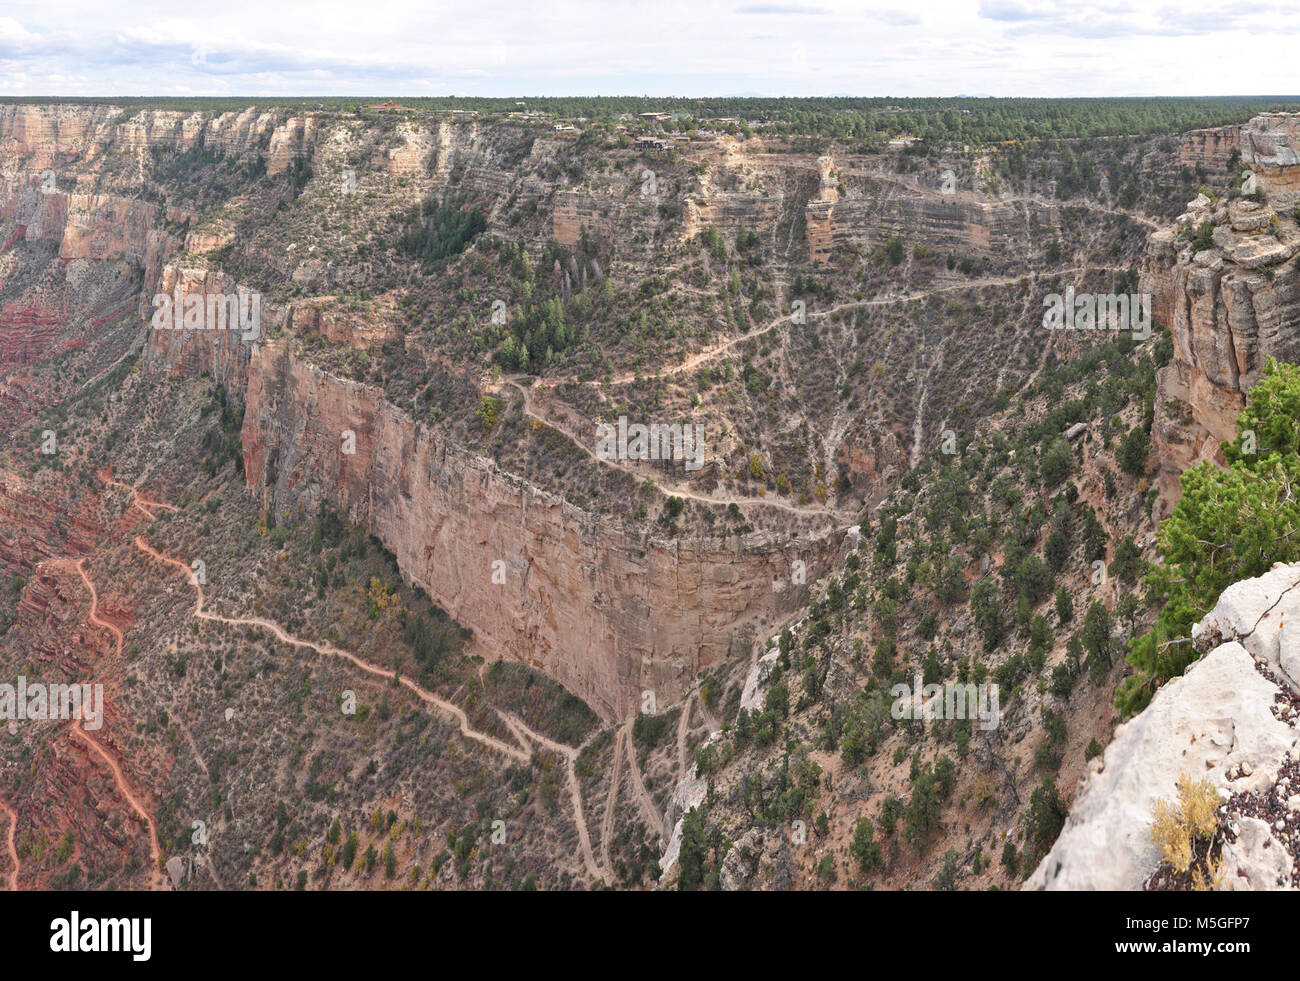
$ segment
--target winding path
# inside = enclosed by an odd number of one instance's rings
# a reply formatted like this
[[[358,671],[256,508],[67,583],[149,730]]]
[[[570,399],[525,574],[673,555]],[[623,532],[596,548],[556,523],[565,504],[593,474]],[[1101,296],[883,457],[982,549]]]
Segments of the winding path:
[[[95,740],[81,727],[75,724],[75,719],[71,730],[74,736],[81,737],[95,753],[100,756],[112,772],[119,791],[144,823],[149,832],[151,859],[153,863],[153,875],[156,880],[161,860],[161,851],[154,824],[146,810],[130,789],[117,761]]]
[[[662,476],[656,472],[654,479],[659,490],[666,496],[673,496],[718,505],[737,504],[773,508],[793,514],[829,517],[842,521],[849,517],[850,512],[828,506],[803,506],[788,504],[781,500],[744,496],[706,494],[664,482]],[[511,376],[503,379],[504,383],[516,389],[522,396],[524,414],[563,435],[595,462],[620,470],[641,481],[650,475],[623,461],[601,457],[591,446],[595,439],[583,439],[571,430],[538,412],[531,396],[531,390],[518,380],[530,376]]]
[[[615,732],[613,751],[612,771],[601,832],[601,862],[606,869],[610,869],[610,847],[614,829],[614,820],[621,777],[622,755],[621,756],[622,744],[627,735],[626,727],[619,727]]]
[[[574,431],[539,412],[533,394],[568,384],[579,384],[597,388],[629,384],[639,378],[650,379],[676,375],[696,369],[742,344],[760,337],[783,325],[794,327],[790,314],[783,314],[753,331],[724,340],[691,355],[684,360],[646,375],[636,372],[624,372],[605,381],[597,380],[580,381],[571,377],[540,378],[528,375],[504,376],[500,381],[516,389],[522,397],[524,414],[565,436],[591,459],[629,474],[640,480],[648,475],[625,461],[605,459],[592,449],[593,439],[582,439]],[[828,318],[842,311],[891,305],[923,300],[937,294],[966,291],[995,286],[1008,286],[1046,276],[1053,277],[1100,270],[1120,271],[1127,267],[1087,265],[1024,273],[1012,276],[975,278],[920,291],[870,299],[841,302],[823,310],[806,312],[806,321]],[[851,519],[853,511],[829,506],[799,506],[772,499],[729,495],[711,495],[664,483],[660,474],[653,477],[662,493],[711,504],[767,507],[793,514],[830,517],[841,523]],[[917,456],[915,445],[911,456]]]
[[[663,842],[667,840],[666,815],[661,813],[652,796],[645,785],[636,756],[634,742],[629,731],[628,737],[625,741],[626,755],[629,767],[629,773],[636,799],[646,825],[658,835]]]
[[[534,746],[539,746],[563,756],[584,867],[592,877],[606,883],[610,881],[609,872],[596,863],[583,810],[581,793],[576,773],[576,759],[581,750],[555,741],[534,731],[515,715],[499,708],[494,709],[520,745],[512,745],[474,729],[463,709],[431,692],[394,670],[377,667],[348,651],[331,644],[306,640],[290,634],[275,622],[259,617],[230,617],[207,611],[203,586],[191,575],[192,569],[180,560],[163,554],[148,544],[142,536],[135,536],[134,543],[138,549],[155,560],[178,569],[196,591],[195,618],[237,626],[265,629],[285,644],[309,649],[319,654],[343,659],[370,675],[399,683],[423,702],[455,719],[461,735],[518,762],[530,763]],[[151,506],[170,507],[151,501]]]
[[[679,719],[676,744],[679,780],[685,778],[687,774],[687,740],[688,736],[692,701],[696,695],[693,690],[687,696],[683,703]]]
[[[108,766],[112,772],[119,792],[141,819],[149,833],[153,878],[158,879],[161,865],[161,849],[152,817],[131,789],[118,763],[84,727],[77,724],[81,719],[73,719],[71,727],[72,736],[81,738]],[[99,602],[96,587],[84,569],[84,559],[72,560],[62,559],[50,564],[70,564],[75,568],[91,595],[92,603],[88,619],[95,625],[108,629],[114,635],[117,657],[122,655],[124,635],[120,628],[98,615]]]
[[[275,622],[259,617],[229,617],[205,611],[206,599],[202,585],[194,579],[191,568],[180,560],[166,556],[151,547],[140,535],[133,540],[137,548],[157,561],[176,567],[184,573],[186,580],[197,591],[196,618],[235,626],[256,627],[267,630],[283,643],[312,650],[319,654],[345,659],[366,673],[391,681],[395,679],[423,701],[454,717],[463,736],[478,742],[497,752],[523,762],[528,762],[530,756],[520,749],[473,729],[470,725],[466,713],[459,707],[428,691],[408,678],[400,677],[396,671],[371,665],[350,652],[330,644],[305,640],[291,635]]]
[[[806,312],[805,319],[809,321],[826,318],[842,311],[891,305],[922,300],[936,294],[965,291],[994,286],[1007,286],[1042,276],[1053,277],[1076,273],[1104,270],[1124,271],[1129,267],[1087,265],[1050,270],[1044,270],[1003,277],[980,277],[909,293],[842,302],[822,310]],[[687,372],[713,360],[735,347],[762,336],[783,325],[796,327],[790,314],[783,314],[755,330],[721,341],[694,354],[674,365],[658,369],[651,373],[625,372],[611,378],[606,382],[596,379],[581,382],[571,377],[557,377],[537,378],[536,385],[540,388],[553,388],[566,384],[582,384],[596,388],[629,384],[639,377],[645,380]]]
[[[18,891],[18,883],[20,867],[20,862],[15,843],[17,821],[18,817],[16,811],[6,802],[0,801],[0,807],[7,815],[9,819],[9,824],[7,832],[7,848],[12,865],[12,869],[9,887],[11,891]]]

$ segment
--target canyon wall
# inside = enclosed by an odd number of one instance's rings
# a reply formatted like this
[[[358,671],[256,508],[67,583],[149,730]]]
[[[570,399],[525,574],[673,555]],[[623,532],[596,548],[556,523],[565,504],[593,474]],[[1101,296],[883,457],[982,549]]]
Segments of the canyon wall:
[[[840,542],[833,531],[812,542],[759,533],[722,540],[660,540],[627,531],[553,497],[417,423],[383,399],[381,391],[323,373],[290,351],[300,330],[318,331],[335,343],[368,345],[389,336],[390,327],[370,332],[309,300],[277,304],[263,298],[261,338],[251,344],[232,331],[172,331],[149,328],[154,293],[231,293],[238,285],[220,271],[168,263],[181,241],[165,228],[163,208],[122,191],[83,194],[90,175],[115,154],[207,146],[238,155],[261,154],[274,174],[294,158],[348,137],[318,128],[315,116],[253,110],[215,115],[72,106],[0,108],[0,217],[12,224],[14,241],[48,244],[69,283],[110,259],[137,266],[125,288],[126,312],[137,312],[146,341],[145,370],[188,376],[207,372],[246,408],[244,446],[248,487],[280,515],[328,501],[391,548],[405,572],[475,635],[480,652],[536,665],[612,719],[636,710],[649,690],[662,707],[682,697],[700,670],[747,649],[747,631],[795,609],[804,591],[789,584],[794,560],[803,560],[815,579]],[[390,172],[490,195],[549,196],[546,162],[559,144],[529,132],[447,122],[434,125],[406,124],[372,161]],[[29,355],[45,357],[57,344],[82,343],[79,309],[53,294],[5,309],[11,327],[32,321],[49,335]],[[681,214],[661,212],[664,199],[631,191],[612,220],[620,239],[647,251],[667,226],[681,227]],[[705,206],[706,219],[737,227],[752,213],[775,220],[781,199],[741,192],[722,195]],[[342,431],[356,433],[356,455],[341,454]],[[134,164],[107,185],[126,188],[135,173]],[[493,569],[504,569],[505,584],[493,583]],[[556,210],[562,231],[567,197]]]
[[[148,362],[157,370],[187,375],[208,371],[245,405],[243,443],[247,488],[282,519],[288,512],[311,517],[323,499],[392,549],[402,570],[474,635],[479,653],[529,664],[557,680],[609,720],[637,712],[647,691],[661,708],[682,698],[699,672],[730,656],[747,655],[749,631],[771,626],[803,601],[805,589],[789,585],[795,560],[806,562],[808,582],[822,575],[840,544],[842,530],[798,540],[764,531],[722,539],[664,539],[630,532],[536,487],[418,422],[386,400],[377,388],[327,374],[294,354],[294,337],[282,329],[311,315],[309,307],[263,305],[262,339],[246,344],[234,332],[150,330]],[[167,267],[161,285],[193,292],[231,292],[235,286],[220,274]]]
[[[1268,113],[1256,117],[1240,128],[1241,161],[1252,169],[1268,192],[1270,202],[1277,210],[1285,210],[1294,205],[1300,197],[1300,113]]]
[[[1233,150],[1239,148],[1241,127],[1233,125],[1191,131],[1182,135],[1178,143],[1178,162],[1180,166],[1200,167],[1209,174],[1222,175],[1227,173],[1229,159]]]
[[[773,583],[788,583],[794,559],[808,561],[810,578],[820,574],[839,535],[830,533],[818,541],[781,540],[765,532],[728,540],[664,539],[631,534],[535,487],[416,422],[368,386],[331,376],[297,358],[283,341],[259,346],[250,374],[243,436],[248,486],[279,512],[297,510],[310,515],[322,497],[393,549],[401,568],[459,621],[472,629],[483,652],[536,666],[579,695],[606,718],[624,718],[637,711],[647,690],[661,706],[682,698],[699,670],[748,651],[744,628],[793,610],[802,590],[775,590]],[[343,433],[355,433],[355,453],[344,453]]]
[[[202,144],[231,155],[266,150],[268,173],[282,172],[294,156],[308,153],[314,145],[318,118],[313,114],[295,115],[286,110],[264,110],[253,107],[240,111],[217,114],[160,110],[129,111],[120,107],[69,105],[0,105],[0,159],[22,158],[28,169],[52,168],[72,160],[93,161],[109,149],[128,154],[158,148],[187,151]]]
[[[895,175],[861,169],[859,159],[737,152],[730,156],[711,147],[692,156],[699,166],[710,166],[708,173],[696,177],[680,194],[671,189],[672,167],[646,162],[633,175],[589,181],[582,189],[558,189],[554,194],[552,235],[561,245],[577,245],[582,229],[614,242],[622,254],[649,254],[655,245],[692,238],[706,225],[715,225],[729,241],[741,227],[754,232],[781,252],[803,250],[813,264],[828,262],[835,246],[846,245],[865,250],[878,247],[894,234],[932,249],[985,259],[1038,251],[1041,236],[1061,233],[1061,210],[1054,202],[991,199],[966,192],[940,196]],[[742,172],[756,187],[737,190],[715,186],[714,178],[730,181]],[[803,224],[802,243],[793,232],[799,219]],[[647,173],[655,173],[654,184],[648,183]]]
[[[1243,198],[1214,202],[1201,194],[1173,226],[1151,234],[1142,271],[1142,291],[1152,293],[1155,318],[1172,330],[1173,358],[1158,374],[1153,442],[1160,461],[1158,518],[1166,515],[1177,501],[1181,471],[1203,459],[1223,461],[1219,443],[1236,437],[1235,419],[1270,356],[1288,362],[1300,361],[1300,283],[1289,261],[1300,251],[1300,230],[1293,215],[1279,209],[1300,176],[1300,115],[1266,114],[1241,127],[1242,160],[1256,172],[1258,184],[1269,203]],[[1191,236],[1206,222],[1213,224],[1213,247],[1195,251]]]
[[[817,196],[808,203],[805,214],[806,234],[810,261],[817,263],[828,261],[831,255],[835,236],[834,223],[835,204],[839,200],[838,183],[832,175],[833,161],[831,157],[820,157],[818,161],[819,178]]]
[[[583,228],[593,235],[615,243],[621,252],[648,253],[658,238],[670,229],[671,223],[659,209],[669,200],[659,193],[650,177],[644,177],[645,183],[627,184],[621,187],[610,185],[598,190],[559,190],[555,192],[552,231],[554,238],[560,245],[571,247],[577,245]],[[679,226],[675,231],[679,237],[681,230]]]
[[[1047,202],[991,199],[964,192],[942,195],[924,192],[883,174],[845,180],[846,193],[833,205],[829,222],[832,241],[864,248],[878,247],[895,234],[910,243],[922,243],[933,251],[951,251],[976,258],[1004,257],[1008,255],[1032,255],[1041,250],[1043,238],[1059,233],[1061,222],[1058,205]]]
[[[156,276],[160,272],[163,259],[170,246],[167,235],[158,229],[160,209],[154,204],[125,196],[77,193],[61,185],[56,176],[50,181],[38,174],[0,175],[0,220],[17,224],[13,239],[57,245],[59,259],[129,260],[143,265]]]

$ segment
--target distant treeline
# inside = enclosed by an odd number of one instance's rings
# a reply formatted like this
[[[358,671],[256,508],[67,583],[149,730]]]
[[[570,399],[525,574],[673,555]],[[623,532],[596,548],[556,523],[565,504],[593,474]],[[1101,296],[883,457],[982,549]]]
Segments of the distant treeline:
[[[1263,111],[1300,110],[1300,96],[1108,98],[1056,99],[988,98],[762,98],[524,97],[511,98],[419,97],[395,99],[403,106],[422,111],[475,110],[484,115],[500,115],[524,109],[545,112],[566,118],[584,117],[594,122],[612,122],[622,115],[652,112],[672,113],[674,118],[662,124],[668,129],[690,129],[718,119],[739,119],[742,130],[757,122],[778,133],[868,143],[903,134],[929,141],[997,142],[1001,141],[1162,134],[1239,123]],[[171,98],[11,97],[0,97],[0,104],[53,104],[118,105],[133,113],[146,109],[220,113],[253,107],[355,112],[368,105],[385,103],[389,97]]]

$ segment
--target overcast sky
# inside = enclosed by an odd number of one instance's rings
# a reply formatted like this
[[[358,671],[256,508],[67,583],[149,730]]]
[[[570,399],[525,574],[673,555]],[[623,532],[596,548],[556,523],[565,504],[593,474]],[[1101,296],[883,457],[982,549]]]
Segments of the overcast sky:
[[[11,95],[659,95],[1072,96],[1290,94],[1300,89],[1296,67],[1300,4],[1207,0],[1080,3],[1031,0],[915,0],[885,5],[876,0],[524,0],[369,0],[343,3],[224,0],[205,9],[171,0],[6,0],[0,8],[0,94]]]

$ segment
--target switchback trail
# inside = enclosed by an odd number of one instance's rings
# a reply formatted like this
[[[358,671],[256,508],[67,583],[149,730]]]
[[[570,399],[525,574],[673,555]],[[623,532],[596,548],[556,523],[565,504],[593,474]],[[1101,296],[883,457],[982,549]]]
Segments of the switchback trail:
[[[679,721],[676,744],[677,748],[678,780],[684,779],[686,775],[687,759],[687,739],[689,728],[692,701],[695,693],[691,692],[687,696],[682,705]]]
[[[72,736],[81,738],[110,768],[119,792],[141,819],[149,833],[153,878],[158,879],[161,863],[161,850],[154,821],[148,811],[132,791],[118,763],[84,727],[78,724],[81,720],[73,719],[71,727]],[[99,605],[96,587],[85,571],[83,558],[75,560],[61,559],[50,564],[70,564],[75,568],[91,595],[92,603],[88,619],[95,625],[108,629],[114,635],[117,657],[121,657],[124,637],[120,628],[99,616],[98,609]]]
[[[1042,276],[1052,277],[1091,271],[1122,271],[1126,268],[1089,265],[1000,277],[981,277],[914,292],[839,303],[823,310],[808,310],[804,316],[809,321],[826,318],[842,311],[891,305],[923,300],[933,295],[996,286],[1007,286]],[[791,314],[783,314],[755,330],[721,341],[694,354],[679,363],[647,373],[625,372],[606,381],[592,380],[581,382],[571,377],[538,378],[535,384],[540,388],[553,388],[566,384],[584,384],[596,388],[629,384],[638,378],[649,379],[687,372],[713,360],[730,349],[760,337],[783,325],[795,327]]]
[[[610,868],[610,845],[614,827],[614,820],[621,777],[622,758],[621,754],[622,744],[627,734],[626,726],[615,729],[612,768],[604,818],[601,830],[601,862],[606,869]]]
[[[636,752],[629,724],[628,735],[624,742],[634,794],[646,825],[658,835],[663,842],[667,840],[667,830],[665,826],[666,815],[660,813],[657,805],[645,785],[636,756]]]
[[[153,877],[157,880],[161,859],[161,851],[154,824],[146,810],[130,789],[117,762],[97,741],[90,737],[83,727],[76,724],[78,720],[74,720],[71,730],[74,736],[80,736],[94,752],[101,757],[112,772],[119,791],[145,824],[150,836],[150,850],[153,867]]]
[[[516,716],[499,708],[494,708],[521,746],[511,745],[472,728],[465,712],[458,706],[425,689],[417,683],[393,670],[377,667],[350,652],[327,642],[310,641],[291,635],[275,622],[259,617],[230,617],[207,611],[203,587],[192,574],[191,568],[178,559],[162,554],[147,543],[142,536],[136,536],[134,543],[138,549],[155,560],[181,570],[196,593],[195,618],[242,627],[256,627],[268,631],[282,643],[311,650],[322,655],[343,659],[367,674],[401,684],[423,702],[455,719],[462,736],[476,742],[497,753],[520,762],[529,763],[532,757],[532,748],[520,748],[529,742],[561,755],[564,759],[584,867],[592,877],[607,883],[610,879],[607,869],[600,868],[595,859],[583,810],[575,763],[581,749],[565,745],[535,732]]]
[[[721,341],[690,356],[678,363],[645,375],[635,372],[625,372],[606,381],[592,380],[581,382],[571,377],[537,377],[525,375],[505,376],[500,380],[516,389],[522,396],[524,414],[563,435],[593,460],[642,479],[646,475],[624,461],[604,459],[592,447],[595,437],[583,439],[570,429],[539,411],[533,396],[534,391],[543,391],[567,384],[580,384],[598,388],[626,385],[639,378],[659,378],[688,372],[714,360],[737,346],[760,337],[784,325],[794,327],[791,314],[783,314],[753,331]],[[838,303],[824,310],[808,311],[804,317],[809,322],[830,317],[842,311],[891,305],[923,300],[933,295],[998,286],[1008,286],[1046,276],[1060,276],[1092,271],[1117,271],[1123,268],[1089,265],[1000,277],[982,277],[914,292]],[[852,517],[852,512],[828,506],[802,506],[761,498],[706,494],[676,486],[659,483],[663,494],[714,504],[731,504],[767,507],[799,515],[830,516],[842,524]]]
[[[157,561],[173,566],[182,571],[197,593],[195,618],[236,626],[261,628],[268,631],[280,641],[293,646],[304,647],[323,655],[345,659],[366,673],[391,681],[395,679],[422,700],[455,719],[463,736],[522,762],[528,762],[529,756],[521,750],[471,728],[467,716],[461,708],[426,690],[408,678],[398,676],[395,671],[371,665],[350,652],[330,644],[305,640],[291,635],[275,622],[259,617],[230,617],[209,612],[205,608],[206,598],[202,586],[193,575],[191,568],[178,559],[166,556],[151,547],[140,535],[133,540],[137,548]]]

